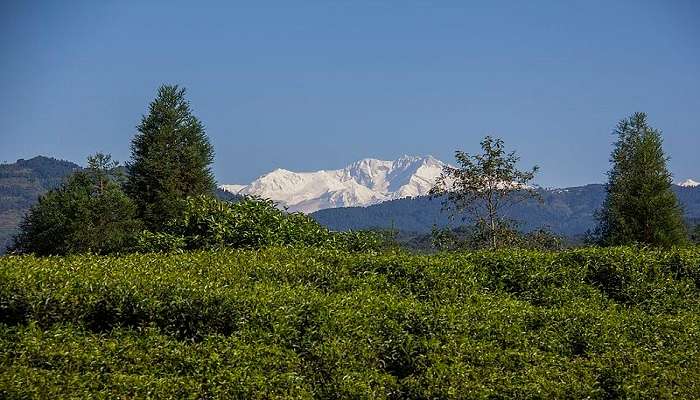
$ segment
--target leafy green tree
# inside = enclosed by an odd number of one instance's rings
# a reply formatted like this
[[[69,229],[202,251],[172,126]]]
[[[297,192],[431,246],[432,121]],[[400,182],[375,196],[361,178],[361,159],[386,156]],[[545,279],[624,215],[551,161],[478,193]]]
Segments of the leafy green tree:
[[[119,185],[112,177],[117,164],[111,161],[111,156],[98,153],[88,159],[88,168],[74,173],[59,187],[46,193],[29,211],[20,226],[20,231],[14,239],[14,244],[10,250],[19,253],[34,253],[40,255],[61,255],[86,252],[103,253],[112,253],[126,250],[132,240],[141,227],[141,223],[136,217],[136,208],[132,201],[121,189]]]
[[[538,170],[537,165],[525,172],[516,168],[519,158],[515,152],[506,153],[503,140],[487,136],[481,143],[482,153],[473,155],[458,150],[454,153],[458,167],[446,165],[430,192],[431,197],[443,197],[443,209],[451,212],[451,218],[461,214],[463,219],[471,216],[478,225],[485,228],[485,233],[492,248],[499,248],[499,237],[503,230],[499,229],[507,223],[503,212],[514,205],[528,199],[539,198],[539,194],[529,185]]]
[[[605,246],[624,245],[636,243],[658,246],[669,246],[687,242],[687,233],[682,217],[682,210],[672,188],[672,177],[667,168],[668,159],[663,152],[661,132],[647,124],[647,114],[639,112],[619,122],[614,132],[618,138],[611,156],[612,168],[608,174],[607,195],[602,208],[598,215],[598,226],[596,232],[598,243]]]
[[[215,183],[210,167],[214,157],[214,151],[205,133],[204,126],[191,112],[189,104],[185,97],[185,89],[177,86],[164,85],[159,88],[156,99],[149,105],[149,113],[143,117],[131,146],[131,162],[127,165],[128,171],[127,192],[137,205],[139,215],[151,230],[161,230],[166,222],[178,215],[183,200],[189,196],[214,193]]]

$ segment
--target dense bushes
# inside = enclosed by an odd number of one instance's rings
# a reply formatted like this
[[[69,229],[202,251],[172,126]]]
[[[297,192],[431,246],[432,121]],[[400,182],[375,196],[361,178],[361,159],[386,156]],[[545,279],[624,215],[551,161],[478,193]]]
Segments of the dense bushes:
[[[515,221],[502,220],[493,228],[485,226],[483,222],[472,225],[466,225],[451,229],[447,228],[438,229],[435,225],[429,236],[415,238],[409,242],[407,246],[420,250],[456,251],[475,250],[491,248],[493,244],[491,235],[495,234],[497,248],[512,248],[536,250],[560,250],[564,248],[564,238],[555,234],[548,229],[543,227],[527,232],[520,231]]]
[[[141,252],[230,248],[261,248],[273,246],[329,247],[353,251],[373,251],[382,249],[388,246],[388,240],[382,235],[370,232],[353,232],[333,233],[309,217],[301,213],[288,213],[277,208],[274,201],[252,197],[247,197],[235,202],[222,201],[210,196],[192,196],[183,201],[181,213],[165,225],[165,231],[156,233],[145,231],[137,240],[137,250]]]
[[[103,254],[119,252],[129,248],[133,238],[142,228],[142,224],[136,217],[136,209],[133,203],[121,190],[118,184],[110,180],[105,170],[90,167],[85,170],[76,172],[72,175],[59,187],[44,194],[31,208],[20,225],[20,231],[15,237],[10,251],[20,253],[32,253],[40,255],[60,255],[89,252]],[[91,164],[95,157],[90,157]]]
[[[700,249],[653,251],[634,249],[589,249],[560,252],[512,251],[416,256],[399,253],[371,255],[320,248],[299,249],[275,248],[255,251],[225,251],[115,257],[81,256],[61,258],[7,257],[0,259],[0,397],[84,397],[109,393],[115,397],[374,398],[698,398],[700,392]]]

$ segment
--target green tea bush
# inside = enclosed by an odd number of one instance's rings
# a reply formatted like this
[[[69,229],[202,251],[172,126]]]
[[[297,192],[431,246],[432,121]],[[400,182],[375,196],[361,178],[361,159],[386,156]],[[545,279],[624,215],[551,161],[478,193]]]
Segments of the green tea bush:
[[[288,214],[278,209],[271,200],[247,197],[235,203],[225,202],[209,196],[198,196],[187,198],[181,214],[167,224],[169,232],[185,238],[187,249],[200,249],[230,247],[237,248],[257,248],[278,245],[312,245],[324,240],[328,232],[309,218],[301,214]]]
[[[388,239],[379,233],[361,231],[357,232],[331,232],[311,218],[301,213],[288,213],[279,209],[273,201],[254,197],[245,197],[235,202],[227,202],[205,195],[187,198],[178,217],[166,223],[166,232],[153,233],[147,231],[138,236],[135,250],[142,252],[164,252],[182,250],[234,248],[252,249],[275,246],[316,247],[324,247],[352,251],[377,251],[387,247]]]
[[[331,233],[324,243],[325,247],[338,248],[347,251],[365,253],[382,251],[394,247],[394,241],[390,233],[378,231],[342,231]]]
[[[414,238],[409,247],[414,247],[426,251],[434,250],[441,251],[458,251],[488,249],[494,248],[491,238],[492,228],[482,222],[472,225],[465,225],[454,228],[439,228],[435,225],[429,235],[429,247],[425,236]],[[562,250],[565,246],[565,238],[557,235],[548,229],[543,227],[527,232],[520,231],[516,221],[504,220],[498,223],[495,229],[497,240],[497,248],[541,250]]]
[[[159,232],[143,231],[136,235],[133,250],[141,253],[156,252],[172,252],[183,251],[186,247],[186,242],[185,237],[165,232]]]
[[[260,250],[226,250],[160,254],[134,254],[117,257],[89,256],[53,257],[11,256],[0,258],[0,398],[148,397],[155,398],[588,398],[699,398],[700,390],[700,248],[661,251],[635,248],[581,249],[554,253],[528,250],[417,255],[400,252],[356,253],[323,246],[302,248],[272,247]]]

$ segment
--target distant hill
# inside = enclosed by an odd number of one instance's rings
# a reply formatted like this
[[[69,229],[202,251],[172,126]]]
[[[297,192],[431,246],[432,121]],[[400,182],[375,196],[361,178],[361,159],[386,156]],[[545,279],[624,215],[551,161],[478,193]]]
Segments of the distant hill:
[[[22,159],[10,164],[0,164],[0,253],[5,249],[25,213],[37,200],[39,196],[49,190],[58,186],[67,175],[81,168],[78,164],[67,161],[42,156],[38,156],[27,160]]]
[[[441,203],[439,199],[431,199],[427,197],[415,197],[394,200],[366,207],[357,207],[326,209],[312,213],[311,216],[322,224],[334,230],[350,230],[380,228],[393,228],[403,232],[428,233],[434,225],[441,227],[463,225],[462,221],[450,221],[446,213],[441,212]],[[583,235],[588,230],[595,227],[594,213],[602,204],[605,194],[604,186],[600,184],[592,184],[584,186],[540,191],[544,202],[529,201],[515,206],[506,214],[511,217],[523,222],[522,228],[527,231],[543,227],[547,227],[557,233],[572,238]],[[700,220],[700,187],[683,187],[674,185],[673,189],[684,207],[686,218],[692,223]]]

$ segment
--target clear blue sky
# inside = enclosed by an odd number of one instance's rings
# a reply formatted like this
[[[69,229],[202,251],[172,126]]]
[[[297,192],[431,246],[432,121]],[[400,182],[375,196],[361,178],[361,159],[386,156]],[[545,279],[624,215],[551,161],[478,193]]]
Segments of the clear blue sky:
[[[647,111],[653,125],[663,130],[671,169],[677,179],[700,178],[700,1],[483,1],[317,1],[241,2],[69,1],[54,2],[0,1],[0,162],[46,154],[83,163],[87,155],[98,150],[111,153],[119,160],[127,160],[134,130],[160,83],[176,83],[186,86],[195,114],[203,121],[217,154],[214,169],[219,183],[244,183],[275,168],[308,170],[336,168],[363,157],[392,159],[403,154],[432,155],[450,162],[454,149],[477,151],[480,138],[488,134],[499,136],[522,156],[523,165],[540,164],[539,185],[564,186],[604,181],[616,121],[635,111]]]

